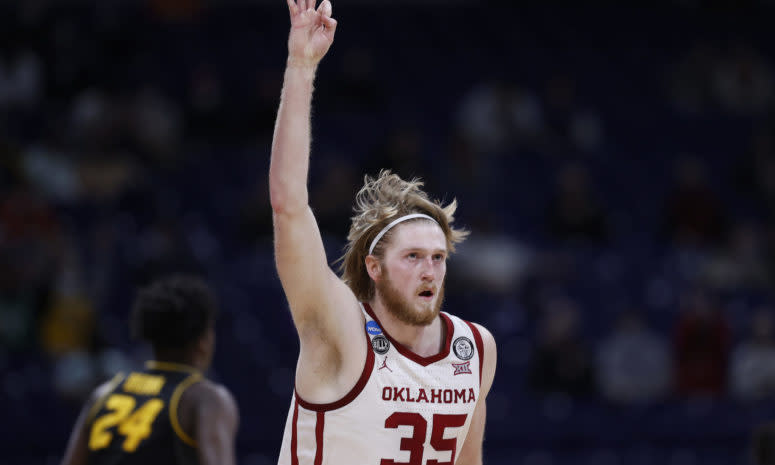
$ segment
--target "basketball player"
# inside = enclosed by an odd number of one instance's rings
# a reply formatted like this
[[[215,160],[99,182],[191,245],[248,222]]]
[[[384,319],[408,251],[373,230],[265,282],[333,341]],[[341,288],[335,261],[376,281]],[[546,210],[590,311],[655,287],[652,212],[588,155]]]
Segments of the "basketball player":
[[[320,232],[308,202],[307,180],[309,161],[311,100],[316,67],[333,42],[336,25],[329,0],[315,8],[316,0],[287,0],[290,16],[289,52],[273,141],[269,181],[273,212],[276,264],[300,340],[295,387],[278,462],[282,465],[481,465],[486,410],[485,400],[495,374],[496,348],[492,335],[482,327],[441,312],[447,257],[467,233],[451,226],[456,202],[444,206],[429,199],[418,180],[406,181],[388,172],[369,178],[355,198],[355,210],[342,263],[342,279],[329,268]]]
[[[155,360],[146,362],[145,369],[125,374],[119,373],[110,381],[97,388],[79,416],[65,454],[63,465],[186,465],[191,464],[230,465],[235,463],[235,437],[238,426],[238,411],[235,401],[227,389],[204,378],[203,373],[210,365],[215,345],[214,321],[217,309],[214,297],[208,287],[197,278],[174,276],[157,281],[139,292],[132,310],[131,327],[134,335],[152,343]]]

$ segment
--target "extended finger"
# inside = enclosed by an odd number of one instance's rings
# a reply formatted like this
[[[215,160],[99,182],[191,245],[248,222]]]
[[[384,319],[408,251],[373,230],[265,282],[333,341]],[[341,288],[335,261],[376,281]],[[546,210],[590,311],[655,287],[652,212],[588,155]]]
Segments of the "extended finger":
[[[293,0],[287,0],[289,11],[291,15],[295,15],[298,11],[298,6],[297,6],[295,1]]]
[[[329,0],[325,0],[318,6],[317,11],[320,12],[323,16],[327,17],[331,17],[332,13],[332,5],[330,1]]]

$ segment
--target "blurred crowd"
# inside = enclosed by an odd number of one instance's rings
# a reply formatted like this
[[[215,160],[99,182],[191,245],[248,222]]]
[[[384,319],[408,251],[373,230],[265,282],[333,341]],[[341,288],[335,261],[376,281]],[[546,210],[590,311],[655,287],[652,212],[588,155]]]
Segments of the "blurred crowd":
[[[494,391],[495,424],[508,425],[508,406],[537,397],[585,399],[604,404],[639,405],[694,398],[752,403],[775,398],[775,73],[772,30],[753,18],[725,38],[710,26],[688,31],[662,17],[670,34],[652,47],[641,43],[640,32],[624,32],[633,13],[618,9],[589,12],[581,40],[566,32],[555,38],[540,32],[543,22],[573,23],[574,11],[549,21],[546,11],[533,7],[519,23],[523,30],[510,35],[505,18],[491,19],[478,7],[454,7],[440,13],[424,7],[389,17],[406,22],[401,37],[388,36],[389,23],[362,24],[373,18],[364,7],[342,8],[338,41],[319,72],[313,124],[311,199],[333,263],[345,242],[351,202],[364,174],[388,167],[404,177],[420,176],[433,196],[460,200],[460,221],[473,232],[451,261],[447,309],[491,327],[498,341],[501,363]],[[0,266],[0,392],[9,405],[37,392],[76,406],[96,383],[148,355],[129,341],[125,320],[134,290],[169,271],[198,271],[213,282],[226,310],[215,370],[234,390],[244,409],[252,405],[239,394],[262,389],[284,399],[290,392],[294,358],[286,312],[272,267],[271,214],[265,180],[273,121],[281,85],[287,23],[283,6],[208,6],[196,2],[0,3]],[[622,34],[621,43],[610,44],[594,31],[597,14],[623,19],[603,35]],[[242,353],[264,369],[248,381],[229,368]],[[465,17],[482,34],[462,40],[444,25]],[[672,6],[675,15],[719,14]],[[450,41],[452,47],[437,55],[428,52]],[[261,360],[276,351],[277,362]],[[61,418],[63,429],[76,417]]]

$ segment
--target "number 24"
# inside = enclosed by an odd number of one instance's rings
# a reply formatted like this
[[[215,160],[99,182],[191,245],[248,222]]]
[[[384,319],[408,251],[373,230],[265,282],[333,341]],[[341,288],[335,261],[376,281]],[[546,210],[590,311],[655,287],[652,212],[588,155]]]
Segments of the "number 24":
[[[150,399],[135,411],[134,409],[136,402],[133,397],[119,394],[113,394],[107,399],[106,406],[111,412],[102,416],[95,421],[92,427],[89,439],[89,449],[96,450],[108,447],[114,435],[106,430],[118,425],[118,433],[126,437],[122,447],[125,452],[134,452],[142,441],[151,434],[151,425],[160,412],[164,405],[163,401],[156,398]]]
[[[410,452],[409,462],[397,462],[392,459],[382,459],[379,465],[421,465],[427,428],[427,422],[423,416],[418,413],[396,412],[389,416],[385,422],[385,428],[395,428],[402,426],[413,426],[413,433],[411,437],[403,437],[400,442],[401,450]],[[430,443],[433,448],[438,451],[451,451],[451,458],[449,462],[440,462],[434,459],[428,460],[426,465],[453,465],[455,460],[457,438],[444,439],[444,430],[449,427],[460,427],[464,425],[467,418],[466,414],[449,415],[441,414],[433,414],[433,426]]]

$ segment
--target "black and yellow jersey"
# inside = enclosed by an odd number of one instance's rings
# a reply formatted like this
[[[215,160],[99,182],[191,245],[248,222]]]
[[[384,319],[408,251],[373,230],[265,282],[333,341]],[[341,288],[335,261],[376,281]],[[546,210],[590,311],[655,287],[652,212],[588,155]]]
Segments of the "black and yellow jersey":
[[[149,361],[145,365],[145,370],[116,375],[110,382],[105,394],[98,399],[91,409],[86,426],[88,437],[89,465],[197,465],[196,442],[184,432],[179,423],[177,410],[181,396],[188,387],[202,380],[202,374],[194,368],[173,363]]]

